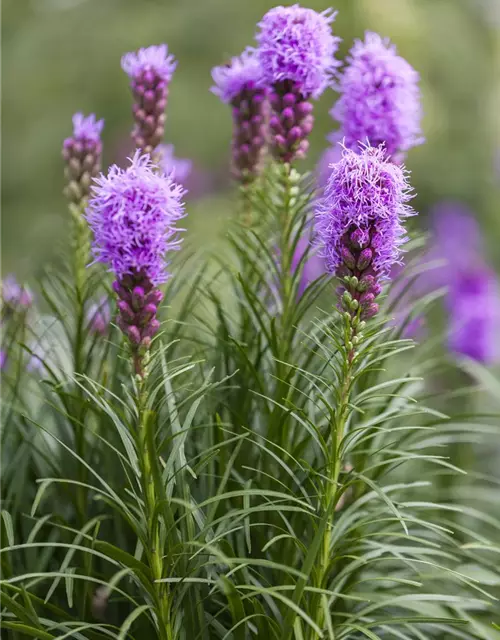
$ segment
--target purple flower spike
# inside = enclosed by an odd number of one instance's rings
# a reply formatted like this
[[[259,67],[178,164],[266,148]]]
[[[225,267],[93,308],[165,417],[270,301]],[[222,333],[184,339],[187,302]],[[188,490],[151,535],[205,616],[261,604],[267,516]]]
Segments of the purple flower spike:
[[[406,170],[390,162],[383,147],[360,146],[359,153],[344,148],[339,162],[334,165],[322,199],[319,203],[316,212],[316,229],[321,250],[320,255],[326,260],[326,271],[342,278],[345,286],[341,288],[342,309],[346,310],[362,319],[373,316],[379,310],[374,301],[380,292],[380,281],[388,277],[391,267],[400,260],[401,246],[407,240],[401,220],[415,212],[406,204],[411,198]]]
[[[27,287],[18,283],[14,275],[10,274],[5,277],[2,282],[1,293],[3,310],[7,313],[25,312],[33,305],[34,299],[33,295],[30,289]]]
[[[96,120],[94,113],[86,117],[81,113],[76,113],[73,117],[73,135],[64,141],[62,154],[66,164],[65,173],[67,183],[65,194],[71,202],[78,204],[88,198],[93,178],[100,172],[102,149],[101,134],[104,124],[104,120]]]
[[[240,57],[235,57],[226,65],[215,67],[212,71],[212,77],[215,83],[211,90],[216,95],[224,102],[233,105],[233,176],[242,183],[250,183],[261,172],[267,136],[268,106],[267,91],[264,82],[261,65],[254,50],[247,48]]]
[[[174,155],[174,146],[170,144],[161,144],[157,147],[156,152],[159,157],[160,166],[164,174],[170,175],[178,183],[184,186],[191,173],[193,164],[190,159],[178,158]]]
[[[419,82],[419,75],[408,62],[397,54],[395,46],[375,33],[367,32],[364,41],[357,40],[350,52],[347,65],[339,81],[340,98],[331,111],[332,117],[340,122],[342,134],[345,138],[345,146],[356,151],[360,142],[368,141],[373,147],[384,143],[389,155],[401,159],[409,149],[424,142],[420,124],[422,115]]]
[[[339,39],[332,34],[330,24],[337,15],[329,10],[321,13],[295,5],[288,7],[279,6],[272,9],[265,15],[259,24],[260,30],[256,37],[259,45],[258,55],[266,83],[271,87],[270,100],[274,115],[271,120],[272,146],[274,155],[283,162],[291,162],[306,155],[309,146],[307,138],[313,127],[314,119],[312,114],[313,108],[309,98],[318,98],[331,82],[331,78],[339,63],[333,58],[338,47]]]
[[[118,324],[131,342],[136,373],[144,376],[143,357],[159,324],[152,313],[152,304],[156,307],[162,296],[156,287],[169,277],[166,271],[165,253],[180,248],[176,223],[184,216],[183,189],[167,175],[155,172],[155,167],[148,154],[142,155],[137,150],[128,169],[123,170],[113,164],[107,176],[101,175],[97,180],[87,212],[87,219],[94,234],[93,252],[96,261],[108,264],[117,277],[113,287],[119,298],[119,311]]]
[[[111,312],[109,302],[107,296],[102,296],[98,303],[92,303],[88,308],[86,315],[89,331],[93,334],[105,335],[107,333],[111,319]]]
[[[163,137],[166,117],[165,112],[168,95],[168,87],[177,64],[173,56],[169,54],[167,45],[163,44],[140,49],[136,52],[131,52],[124,55],[121,62],[122,69],[127,73],[131,81],[131,87],[135,102],[133,109],[135,125],[132,135],[135,144],[142,152],[151,154],[161,141]]]

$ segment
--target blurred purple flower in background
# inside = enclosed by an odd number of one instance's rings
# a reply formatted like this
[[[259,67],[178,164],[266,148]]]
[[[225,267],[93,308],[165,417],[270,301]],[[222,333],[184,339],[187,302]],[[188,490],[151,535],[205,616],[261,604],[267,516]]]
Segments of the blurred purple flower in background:
[[[33,295],[29,288],[24,285],[20,285],[13,274],[9,274],[3,279],[1,291],[2,299],[2,305],[6,310],[11,312],[22,311],[26,311],[33,305],[34,299]]]
[[[111,319],[111,311],[109,301],[107,296],[102,296],[99,301],[91,304],[89,306],[86,313],[86,318],[88,326],[89,332],[93,334],[105,335],[107,333]]]
[[[7,354],[5,350],[1,348],[0,353],[0,371],[4,371],[6,369],[7,363]]]
[[[344,138],[344,142],[347,147],[356,151],[360,142],[369,142],[373,147],[384,143],[389,156],[401,156],[411,148],[424,142],[420,124],[422,115],[419,83],[419,75],[407,61],[397,54],[395,46],[375,33],[367,32],[364,41],[356,40],[347,59],[347,64],[339,80],[340,98],[330,112],[333,118],[339,121],[341,127],[336,139]]]
[[[46,369],[44,362],[47,356],[46,350],[38,340],[34,340],[29,346],[30,352],[28,361],[26,365],[26,370],[30,373],[38,374],[40,375],[45,373]]]
[[[345,291],[356,300],[361,309],[361,319],[371,317],[379,311],[375,300],[381,290],[380,281],[387,278],[393,265],[400,260],[401,247],[407,240],[406,232],[402,224],[403,219],[414,213],[407,203],[412,198],[407,173],[404,169],[390,162],[383,147],[360,146],[359,154],[347,148],[343,149],[341,160],[333,166],[330,178],[316,210],[316,230],[321,248],[320,255],[325,259],[327,272],[353,282],[339,292],[341,297]]]
[[[496,275],[487,264],[479,225],[469,210],[462,203],[444,202],[436,206],[432,212],[434,235],[434,243],[430,253],[431,257],[445,258],[446,264],[442,267],[433,270],[430,275],[432,286],[448,286],[445,304],[448,314],[448,342],[450,350],[456,353],[465,355],[485,364],[491,364],[500,360],[500,288]]]
[[[193,164],[190,159],[179,158],[175,156],[173,144],[165,144],[161,143],[156,150],[160,157],[160,167],[163,173],[167,175],[171,175],[174,180],[185,187],[192,170]]]
[[[94,113],[86,117],[81,113],[76,113],[73,117],[73,135],[64,140],[62,154],[66,164],[65,175],[67,182],[65,189],[65,195],[71,201],[77,203],[88,197],[93,178],[99,173],[101,166],[102,145],[101,134],[104,124],[104,120],[96,120]]]
[[[319,13],[311,9],[295,5],[286,7],[279,6],[268,11],[258,25],[259,31],[256,36],[258,44],[258,54],[265,80],[270,89],[270,101],[273,112],[270,119],[271,143],[274,155],[285,163],[305,156],[309,146],[308,137],[313,127],[314,119],[312,114],[313,108],[309,98],[318,98],[332,82],[332,75],[340,63],[334,59],[340,39],[332,34],[331,26],[336,14],[329,10]]]
[[[224,102],[231,104],[233,108],[233,138],[232,151],[233,157],[232,166],[234,177],[244,183],[251,182],[260,172],[262,168],[267,135],[268,114],[269,108],[267,97],[267,89],[265,85],[261,65],[254,49],[247,49],[238,57],[233,57],[228,64],[212,68],[212,77],[215,84],[210,90]]]
[[[120,64],[131,80],[130,84],[135,101],[133,111],[135,126],[132,135],[135,145],[145,153],[152,154],[154,150],[163,139],[166,116],[165,112],[168,95],[168,86],[177,65],[173,55],[169,54],[167,44],[163,44],[140,49],[136,52],[125,53]]]

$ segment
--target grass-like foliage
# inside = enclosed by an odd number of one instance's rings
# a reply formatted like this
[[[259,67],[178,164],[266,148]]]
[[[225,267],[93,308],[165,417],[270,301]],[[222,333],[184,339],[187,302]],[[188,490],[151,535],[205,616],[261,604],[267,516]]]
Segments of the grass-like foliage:
[[[428,268],[419,256],[423,242],[412,238],[403,283],[386,285],[379,311],[363,316],[360,260],[345,252],[345,265],[359,276],[339,274],[343,290],[331,274],[307,278],[307,267],[316,252],[311,230],[317,193],[314,179],[282,161],[269,161],[258,179],[246,173],[232,221],[215,254],[201,257],[184,246],[170,264],[163,306],[150,303],[147,277],[118,274],[114,282],[101,264],[90,265],[90,234],[84,215],[87,198],[73,186],[71,243],[39,280],[37,308],[5,308],[3,333],[9,362],[2,374],[1,638],[153,640],[353,640],[498,639],[500,523],[494,512],[500,482],[470,463],[470,451],[478,451],[497,433],[497,414],[472,412],[467,398],[476,391],[475,380],[498,396],[498,382],[478,364],[464,361],[463,371],[452,370],[439,349],[439,338],[429,332],[420,346],[404,336],[409,324],[433,309],[441,291],[414,296],[400,308],[419,273]],[[148,216],[167,190],[157,169],[148,174],[148,198],[133,200]],[[136,143],[152,151],[164,121],[145,120],[137,109]],[[128,244],[135,209],[114,218]],[[292,157],[304,141],[290,136]],[[145,331],[157,313],[160,330]],[[108,184],[105,205],[117,195]],[[454,378],[452,391],[442,382]],[[116,230],[110,224],[106,243]]]

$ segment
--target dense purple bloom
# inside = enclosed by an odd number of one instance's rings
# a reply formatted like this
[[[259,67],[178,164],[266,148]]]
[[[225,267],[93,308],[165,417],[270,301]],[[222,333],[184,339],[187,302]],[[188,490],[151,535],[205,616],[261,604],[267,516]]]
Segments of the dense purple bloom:
[[[100,300],[89,305],[86,314],[86,319],[90,333],[103,335],[107,333],[111,319],[111,311],[107,295],[100,298]]]
[[[1,292],[2,296],[2,303],[7,311],[24,311],[30,308],[33,304],[34,300],[33,295],[29,288],[24,285],[20,285],[17,281],[14,275],[10,274],[3,279]]]
[[[105,120],[96,120],[94,113],[86,117],[81,113],[76,113],[73,117],[73,135],[64,141],[62,154],[66,164],[65,174],[67,182],[65,193],[69,200],[76,203],[81,203],[83,199],[88,197],[92,180],[100,172],[102,149],[101,134]]]
[[[167,175],[154,173],[154,167],[148,155],[142,155],[137,150],[128,168],[124,170],[115,165],[110,168],[107,175],[102,174],[96,179],[92,197],[87,212],[87,218],[95,237],[93,249],[96,260],[109,265],[119,278],[129,274],[141,272],[155,285],[167,280],[165,252],[179,248],[175,223],[184,216],[182,198],[185,191]]]
[[[224,102],[232,104],[233,124],[232,163],[234,176],[243,183],[252,181],[261,171],[262,167],[267,135],[268,108],[267,89],[264,83],[261,65],[253,49],[246,49],[241,56],[232,58],[228,64],[216,67],[212,71],[212,76],[215,83],[211,90],[216,95]]]
[[[311,9],[301,7],[297,4],[289,7],[278,6],[268,11],[258,25],[260,30],[256,37],[259,47],[259,58],[267,84],[276,85],[285,82],[292,83],[305,98],[318,98],[331,81],[331,76],[339,63],[334,58],[340,39],[332,34],[330,25],[334,21],[336,14],[329,10],[319,13]]]
[[[419,83],[419,75],[408,62],[397,54],[395,46],[375,33],[367,32],[364,41],[356,40],[347,59],[348,63],[339,81],[340,98],[331,111],[332,117],[339,121],[341,126],[341,135],[345,137],[345,146],[357,151],[359,142],[369,141],[372,147],[384,143],[388,154],[392,156],[403,153],[424,141],[420,124],[422,115]]]
[[[132,133],[132,137],[136,146],[144,152],[151,154],[161,141],[163,137],[166,117],[165,112],[168,95],[168,86],[177,64],[173,56],[169,54],[167,45],[163,44],[140,49],[136,52],[131,52],[124,55],[121,62],[122,68],[129,76],[131,81],[131,87],[135,100],[133,111],[135,122],[135,127]]]
[[[313,127],[314,119],[312,114],[313,108],[310,98],[317,98],[331,82],[331,77],[338,64],[334,57],[340,39],[332,35],[330,23],[335,19],[335,14],[330,11],[319,13],[313,10],[294,5],[289,7],[275,7],[267,13],[259,24],[260,30],[256,37],[259,44],[258,54],[266,82],[270,88],[269,98],[273,113],[270,119],[271,145],[275,157],[284,162],[291,162],[306,155],[309,146],[308,137]]]
[[[225,103],[232,103],[234,99],[239,97],[242,92],[249,88],[264,88],[265,84],[263,76],[262,67],[254,49],[248,48],[238,57],[234,57],[225,65],[217,66],[212,69],[212,77],[215,84],[210,90]]]
[[[142,155],[137,150],[128,169],[123,170],[115,165],[110,168],[107,176],[102,175],[98,178],[88,207],[87,218],[94,235],[93,251],[96,261],[108,264],[118,277],[113,286],[118,296],[119,325],[129,339],[133,350],[135,371],[143,376],[142,358],[159,326],[156,316],[157,308],[163,297],[157,286],[168,278],[166,271],[165,252],[180,248],[176,224],[184,215],[184,205],[182,201],[184,190],[167,175],[155,172],[155,167],[148,154]]]
[[[192,170],[193,162],[189,159],[177,158],[174,153],[174,146],[170,144],[160,144],[156,150],[159,156],[159,164],[164,174],[169,175],[178,183],[184,186]]]
[[[362,308],[361,317],[370,317],[379,310],[375,300],[381,289],[380,281],[388,277],[391,267],[400,260],[401,246],[407,240],[402,220],[414,212],[407,204],[411,197],[407,174],[405,170],[389,161],[382,146],[378,147],[361,146],[358,153],[344,147],[341,160],[334,165],[323,196],[316,209],[316,230],[321,249],[320,254],[325,259],[327,272],[343,278],[345,283],[354,276],[354,284],[345,285],[347,292],[355,301],[354,308]]]
[[[497,277],[487,264],[479,226],[469,210],[462,204],[455,202],[443,202],[436,206],[432,213],[434,243],[429,254],[431,258],[444,260],[445,264],[431,271],[428,278],[428,286],[437,287],[447,286],[448,290],[445,299],[445,304],[448,314],[448,343],[451,350],[485,363],[500,361],[500,289]]]

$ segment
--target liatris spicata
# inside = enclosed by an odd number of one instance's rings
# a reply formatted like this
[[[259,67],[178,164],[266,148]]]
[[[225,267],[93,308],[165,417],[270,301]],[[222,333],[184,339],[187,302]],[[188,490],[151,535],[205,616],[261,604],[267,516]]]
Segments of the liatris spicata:
[[[334,164],[323,198],[319,202],[316,212],[316,227],[322,255],[326,262],[326,271],[342,279],[343,286],[339,290],[340,308],[348,313],[352,319],[365,320],[375,315],[379,308],[375,301],[381,290],[381,281],[388,277],[391,267],[400,259],[401,245],[407,240],[402,220],[414,212],[407,204],[411,197],[406,170],[390,162],[382,145],[378,148],[362,145],[357,153],[344,147],[339,163]]]
[[[86,117],[81,113],[76,113],[73,117],[73,135],[64,140],[62,154],[66,164],[65,175],[67,182],[65,194],[70,201],[76,204],[83,204],[89,193],[93,178],[98,175],[101,167],[101,159],[102,149],[101,134],[105,120],[96,120],[96,116],[92,114]]]
[[[247,48],[240,57],[234,57],[228,64],[212,68],[212,77],[215,84],[210,90],[223,101],[231,105],[233,110],[233,118],[232,171],[235,178],[244,184],[252,182],[262,169],[267,133],[268,108],[267,91],[264,82],[261,64],[254,50]]]
[[[419,83],[419,75],[408,62],[397,54],[395,46],[375,33],[367,32],[364,41],[356,40],[347,59],[348,63],[339,80],[340,97],[330,113],[340,124],[340,135],[344,137],[344,144],[357,152],[359,143],[369,142],[373,147],[384,143],[388,154],[394,159],[401,159],[406,151],[423,142],[420,123],[422,114]]]
[[[86,314],[87,325],[90,333],[95,334],[104,335],[107,333],[111,319],[111,312],[109,302],[107,296],[103,296],[100,300],[89,305]]]
[[[122,69],[129,75],[131,88],[135,101],[133,111],[135,126],[132,133],[132,137],[137,148],[144,153],[152,154],[154,150],[163,138],[166,116],[165,112],[168,94],[168,87],[177,64],[172,55],[168,53],[168,48],[165,44],[140,49],[136,52],[129,52],[122,57],[121,63]]]
[[[168,175],[171,175],[176,182],[184,186],[191,173],[193,164],[190,159],[179,158],[175,156],[173,144],[161,144],[157,147],[156,152],[159,157],[159,162],[162,172]]]
[[[182,198],[185,191],[165,174],[157,173],[149,155],[137,151],[132,159],[128,168],[123,170],[113,164],[108,173],[97,178],[87,213],[87,219],[94,234],[93,252],[97,261],[107,264],[117,277],[113,286],[118,298],[118,324],[128,339],[131,346],[135,370],[138,375],[144,376],[144,356],[149,349],[152,338],[159,329],[159,323],[156,317],[158,306],[164,296],[157,286],[167,280],[165,253],[180,248],[176,224],[184,215]]]
[[[500,361],[500,289],[497,276],[487,264],[480,229],[470,210],[460,203],[450,201],[441,203],[432,210],[434,244],[430,252],[430,257],[444,259],[445,263],[442,267],[434,269],[428,275],[429,286],[446,286],[448,290],[444,300],[448,315],[448,346],[452,352],[465,355],[485,364],[494,363]]]
[[[331,76],[339,63],[333,58],[338,47],[339,39],[332,34],[330,24],[337,15],[329,10],[319,13],[311,9],[294,5],[288,7],[278,6],[267,12],[259,24],[260,30],[256,37],[259,46],[258,55],[266,83],[270,86],[270,101],[273,112],[270,119],[271,142],[274,155],[283,162],[290,162],[297,158],[305,157],[309,144],[307,139],[313,127],[313,107],[310,99],[319,97],[327,86],[331,83]]]
[[[2,306],[5,313],[9,314],[17,312],[26,312],[33,304],[34,300],[33,295],[29,288],[24,285],[20,285],[17,281],[14,275],[10,274],[3,279],[1,287]]]

